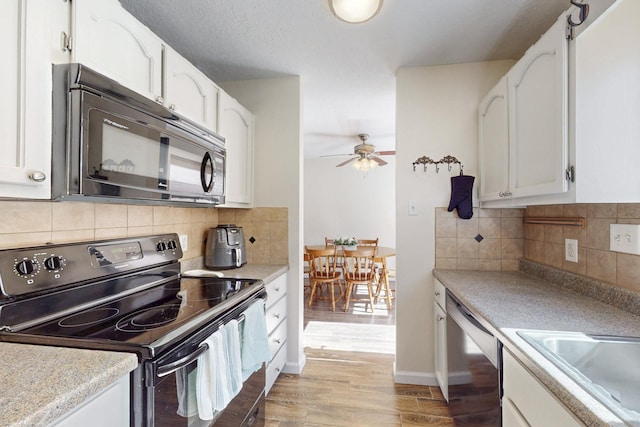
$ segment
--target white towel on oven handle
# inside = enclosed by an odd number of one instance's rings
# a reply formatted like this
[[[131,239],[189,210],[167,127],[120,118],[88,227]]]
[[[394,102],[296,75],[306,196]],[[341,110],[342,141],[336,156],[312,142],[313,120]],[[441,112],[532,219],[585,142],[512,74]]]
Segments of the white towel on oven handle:
[[[266,322],[265,307],[265,303],[264,299],[259,299],[243,312],[245,319],[240,329],[242,370],[242,377],[244,382],[251,374],[261,368],[263,362],[269,362],[271,359]]]
[[[199,357],[196,384],[196,394],[199,419],[212,420],[217,412],[223,410],[242,388],[242,375],[240,353],[240,345],[238,321],[232,320],[204,341],[209,350]]]

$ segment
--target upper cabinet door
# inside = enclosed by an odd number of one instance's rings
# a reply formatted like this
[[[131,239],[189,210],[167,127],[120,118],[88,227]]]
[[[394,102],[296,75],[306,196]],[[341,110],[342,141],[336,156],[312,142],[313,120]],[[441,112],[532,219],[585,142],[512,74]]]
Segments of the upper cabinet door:
[[[51,185],[50,177],[51,163],[51,19],[51,2],[39,0],[15,0],[3,3],[3,12],[0,16],[0,34],[5,43],[4,54],[6,61],[0,69],[0,96],[3,100],[0,124],[0,197],[50,199]]]
[[[503,77],[499,82],[485,97],[479,105],[479,138],[480,170],[480,193],[479,197],[481,201],[497,200],[509,196],[509,140],[507,78]]]
[[[161,101],[162,71],[162,42],[157,36],[121,7],[117,0],[74,0],[72,4],[73,10],[73,61],[81,63],[105,75],[152,100]]]
[[[568,41],[565,37],[566,18],[563,14],[559,19],[524,56],[507,75],[509,91],[509,107],[510,113],[509,128],[511,144],[510,157],[510,183],[513,198],[566,192],[569,187],[564,175],[568,160],[567,115],[568,81],[567,60]]]
[[[217,112],[219,88],[194,66],[170,47],[165,46],[165,86],[164,91],[165,105],[169,108],[213,131],[217,131]]]
[[[219,132],[226,140],[227,157],[226,196],[225,207],[252,207],[253,199],[253,170],[254,118],[250,112],[225,92],[221,90],[219,108],[220,115],[219,126]]]

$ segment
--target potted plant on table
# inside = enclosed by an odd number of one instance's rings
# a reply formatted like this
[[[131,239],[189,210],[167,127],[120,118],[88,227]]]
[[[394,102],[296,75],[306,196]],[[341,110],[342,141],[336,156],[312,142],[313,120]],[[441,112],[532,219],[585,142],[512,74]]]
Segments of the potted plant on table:
[[[355,250],[357,247],[357,241],[358,240],[353,237],[341,237],[343,238],[338,238],[334,239],[334,245],[337,246],[343,246],[343,249],[350,250]]]

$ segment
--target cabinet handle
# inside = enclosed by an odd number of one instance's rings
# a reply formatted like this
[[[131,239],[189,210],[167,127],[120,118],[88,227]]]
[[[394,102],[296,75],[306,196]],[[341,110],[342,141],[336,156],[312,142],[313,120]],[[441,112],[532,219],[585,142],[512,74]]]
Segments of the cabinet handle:
[[[512,193],[508,191],[506,192],[501,192],[499,193],[499,197],[509,197],[513,194]]]
[[[280,287],[276,287],[273,289],[277,292],[281,291],[280,290]]]
[[[273,317],[277,318],[275,319],[280,319],[281,315],[279,314],[273,314]]]
[[[34,171],[27,177],[33,181],[38,182],[42,182],[46,180],[46,176],[43,172],[39,171]]]
[[[444,320],[444,317],[440,315],[437,315],[437,321],[441,321]]]
[[[438,291],[437,291],[435,292],[435,296],[438,296],[436,297],[440,296],[440,292]]]
[[[164,104],[164,98],[162,96],[158,96],[155,98],[155,102],[159,104]]]
[[[277,338],[275,340],[274,338],[274,342],[277,344],[280,344],[281,342],[281,340]]]
[[[275,370],[277,373],[280,373],[280,368],[276,367]]]
[[[169,107],[170,110],[175,111],[176,111],[176,106],[175,104],[171,104]]]

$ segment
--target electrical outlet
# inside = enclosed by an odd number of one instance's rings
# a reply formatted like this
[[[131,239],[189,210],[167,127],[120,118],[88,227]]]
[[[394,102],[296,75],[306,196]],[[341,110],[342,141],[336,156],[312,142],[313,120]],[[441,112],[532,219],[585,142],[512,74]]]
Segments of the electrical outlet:
[[[575,239],[565,239],[565,260],[571,262],[578,263],[578,241]]]
[[[408,205],[408,215],[409,215],[413,216],[418,215],[418,208],[417,201],[415,200],[409,200]]]
[[[610,250],[613,251],[640,255],[640,225],[636,224],[610,224]]]
[[[188,250],[188,235],[179,235],[180,244],[183,252]]]

